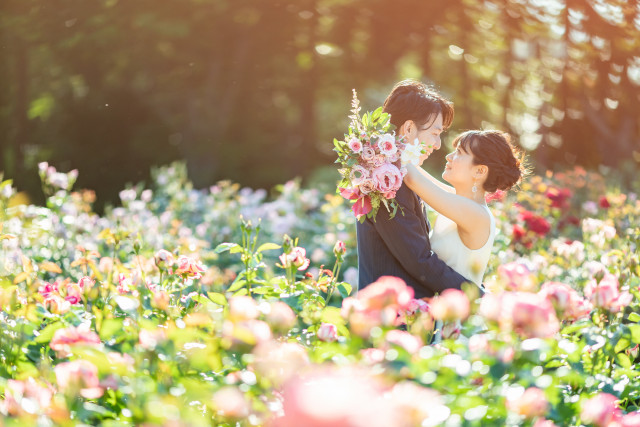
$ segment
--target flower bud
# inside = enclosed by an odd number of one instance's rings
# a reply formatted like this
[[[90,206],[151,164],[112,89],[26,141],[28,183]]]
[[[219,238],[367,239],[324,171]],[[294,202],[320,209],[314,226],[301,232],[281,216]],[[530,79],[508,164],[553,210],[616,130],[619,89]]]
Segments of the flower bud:
[[[330,342],[336,341],[338,337],[336,325],[328,323],[322,323],[317,333],[317,336],[321,341]]]
[[[343,241],[338,240],[335,245],[333,251],[336,258],[341,259],[346,253],[346,246]]]

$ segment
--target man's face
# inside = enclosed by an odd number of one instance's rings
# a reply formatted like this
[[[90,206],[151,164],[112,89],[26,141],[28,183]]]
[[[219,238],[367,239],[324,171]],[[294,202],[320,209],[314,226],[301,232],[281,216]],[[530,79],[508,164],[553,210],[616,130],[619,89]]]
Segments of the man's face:
[[[416,134],[413,138],[408,141],[412,142],[416,137],[425,151],[427,152],[420,157],[420,164],[430,156],[432,152],[441,148],[441,141],[440,136],[443,131],[443,116],[439,113],[434,122],[428,121],[426,125],[418,126]]]

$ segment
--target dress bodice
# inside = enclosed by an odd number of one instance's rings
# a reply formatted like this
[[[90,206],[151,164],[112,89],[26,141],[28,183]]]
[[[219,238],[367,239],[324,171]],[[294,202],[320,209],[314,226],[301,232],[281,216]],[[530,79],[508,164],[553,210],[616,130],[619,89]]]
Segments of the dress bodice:
[[[490,218],[490,231],[489,236],[486,242],[481,248],[473,250],[468,248],[461,240],[458,231],[456,223],[450,219],[442,215],[438,215],[432,228],[430,235],[432,250],[445,262],[458,273],[474,282],[479,287],[482,283],[483,277],[490,257],[494,241],[496,228],[494,218],[488,207],[484,206],[488,211]]]

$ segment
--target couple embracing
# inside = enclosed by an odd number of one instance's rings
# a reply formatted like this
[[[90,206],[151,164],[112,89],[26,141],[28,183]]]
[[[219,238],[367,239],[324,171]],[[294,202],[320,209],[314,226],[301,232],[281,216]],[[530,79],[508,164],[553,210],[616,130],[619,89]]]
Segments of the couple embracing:
[[[456,138],[453,144],[454,151],[446,156],[447,163],[442,175],[445,184],[422,169],[411,164],[407,165],[407,172],[395,198],[403,211],[391,219],[385,209],[381,209],[376,216],[357,223],[359,286],[363,288],[383,276],[397,276],[414,289],[415,298],[432,297],[448,288],[459,289],[464,282],[474,283],[484,292],[482,281],[490,257],[495,235],[495,220],[485,201],[486,194],[499,190],[506,191],[519,182],[524,173],[522,157],[512,144],[508,133],[492,130],[466,131]],[[440,135],[452,124],[454,113],[453,104],[423,83],[406,79],[395,86],[385,101],[383,111],[389,114],[398,134],[410,141],[418,141],[424,148],[424,153],[420,158],[420,164],[435,150],[441,149]],[[425,203],[439,214],[432,227],[426,215]]]

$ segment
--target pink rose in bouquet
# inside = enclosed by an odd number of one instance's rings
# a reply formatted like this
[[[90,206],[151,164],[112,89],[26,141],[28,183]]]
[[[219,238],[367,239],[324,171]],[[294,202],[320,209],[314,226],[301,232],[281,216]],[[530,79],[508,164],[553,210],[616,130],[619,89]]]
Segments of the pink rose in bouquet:
[[[382,193],[386,193],[392,191],[397,191],[402,184],[402,175],[399,169],[392,164],[383,164],[383,165],[375,169],[372,174],[372,179],[375,184],[377,190]]]
[[[390,134],[383,134],[379,139],[378,137],[377,145],[379,149],[381,154],[385,156],[390,156],[394,155],[397,151],[396,141],[394,136]]]
[[[354,137],[348,143],[350,149],[355,153],[361,153],[363,150],[363,144],[358,138]]]

